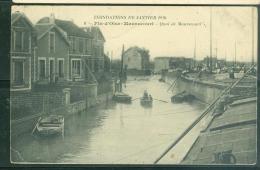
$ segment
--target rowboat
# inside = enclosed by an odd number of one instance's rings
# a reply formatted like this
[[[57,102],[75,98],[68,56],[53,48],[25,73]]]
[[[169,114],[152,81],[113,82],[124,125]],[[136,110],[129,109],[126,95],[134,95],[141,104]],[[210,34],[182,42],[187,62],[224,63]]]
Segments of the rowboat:
[[[112,99],[117,102],[122,103],[131,103],[132,99],[132,97],[127,94],[126,94],[122,92],[117,92],[114,94]]]
[[[143,96],[140,100],[140,104],[143,106],[151,107],[153,102],[153,99],[148,97],[149,98],[143,98]]]
[[[50,136],[48,135],[62,134],[63,136],[64,128],[64,117],[60,115],[50,115],[48,116],[40,117],[36,125],[36,130],[38,134],[43,135]]]

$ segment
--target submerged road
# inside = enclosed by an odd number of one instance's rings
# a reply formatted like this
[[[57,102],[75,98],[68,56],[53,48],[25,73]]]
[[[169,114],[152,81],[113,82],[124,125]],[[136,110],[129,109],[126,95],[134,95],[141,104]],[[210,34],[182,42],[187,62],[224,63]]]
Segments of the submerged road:
[[[25,134],[11,140],[11,145],[13,152],[11,157],[13,162],[50,163],[89,164],[152,164],[153,162],[169,144],[181,134],[183,130],[191,124],[201,113],[206,106],[198,102],[177,104],[170,103],[171,92],[167,92],[169,85],[165,83],[158,82],[158,77],[150,77],[148,81],[132,78],[127,83],[124,91],[132,96],[133,99],[141,97],[145,89],[152,95],[154,99],[158,99],[168,101],[168,103],[154,100],[152,108],[143,108],[140,104],[140,100],[133,101],[132,104],[121,104],[109,102],[81,113],[70,116],[65,118],[65,131],[64,138],[60,137],[50,137],[46,138],[34,136],[30,134]],[[191,144],[192,140],[186,140],[182,147],[184,148],[179,148],[168,163],[178,163]]]

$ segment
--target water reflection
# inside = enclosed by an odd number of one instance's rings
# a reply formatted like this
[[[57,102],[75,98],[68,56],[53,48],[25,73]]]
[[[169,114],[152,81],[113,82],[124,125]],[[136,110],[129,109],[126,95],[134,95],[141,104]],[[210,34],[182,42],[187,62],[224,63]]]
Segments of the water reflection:
[[[133,99],[141,97],[145,89],[152,94],[153,98],[168,101],[168,103],[156,100],[153,101],[152,107],[148,108],[142,107],[139,100],[132,101],[132,104],[120,104],[112,102],[108,102],[103,105],[75,115],[65,118],[65,131],[64,138],[59,137],[53,138],[42,138],[34,137],[29,134],[24,135],[17,139],[12,141],[12,147],[20,152],[25,162],[73,163],[104,163],[108,164],[115,163],[122,163],[126,164],[135,163],[152,163],[171,142],[199,115],[205,106],[197,102],[190,104],[174,104],[170,103],[170,98],[172,94],[166,91],[170,85],[164,83],[158,82],[157,78],[153,78],[149,81],[129,81],[126,86],[125,92],[131,95]]]

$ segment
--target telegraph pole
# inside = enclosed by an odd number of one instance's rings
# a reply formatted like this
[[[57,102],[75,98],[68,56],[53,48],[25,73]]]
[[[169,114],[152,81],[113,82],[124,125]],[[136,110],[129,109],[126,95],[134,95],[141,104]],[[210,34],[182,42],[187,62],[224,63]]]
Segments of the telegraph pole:
[[[196,33],[195,36],[195,41],[194,54],[194,70],[196,66]]]

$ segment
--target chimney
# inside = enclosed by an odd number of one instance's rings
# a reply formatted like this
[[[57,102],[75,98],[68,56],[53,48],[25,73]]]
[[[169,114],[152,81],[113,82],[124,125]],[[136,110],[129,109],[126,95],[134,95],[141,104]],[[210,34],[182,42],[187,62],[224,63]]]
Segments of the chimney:
[[[55,18],[54,13],[51,13],[49,18],[49,22],[50,24],[54,24],[55,22]]]

